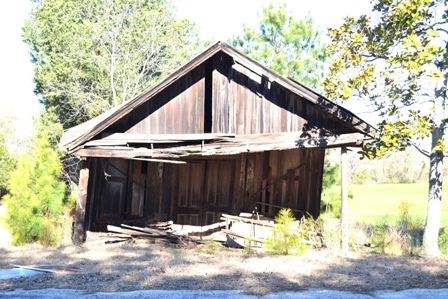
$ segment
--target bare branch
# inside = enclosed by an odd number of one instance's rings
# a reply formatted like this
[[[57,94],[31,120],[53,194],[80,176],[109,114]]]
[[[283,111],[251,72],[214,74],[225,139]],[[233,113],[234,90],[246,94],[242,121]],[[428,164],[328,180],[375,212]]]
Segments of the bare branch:
[[[429,158],[430,157],[430,153],[428,151],[424,150],[418,145],[415,142],[411,141],[410,142],[410,143],[413,147],[417,149],[417,151],[418,151],[425,156]]]

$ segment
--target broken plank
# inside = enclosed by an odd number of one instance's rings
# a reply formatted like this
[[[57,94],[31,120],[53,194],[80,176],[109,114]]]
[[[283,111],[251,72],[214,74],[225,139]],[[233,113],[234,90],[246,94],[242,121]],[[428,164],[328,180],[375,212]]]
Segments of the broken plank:
[[[220,230],[221,229],[225,227],[226,223],[227,222],[219,222],[217,223],[212,224],[205,226],[199,226],[187,225],[173,224],[173,230],[182,235],[188,235],[190,236],[200,234],[204,236]]]
[[[163,163],[182,164],[187,164],[187,162],[183,161],[170,160],[164,159],[160,159],[144,158],[134,157],[129,159],[136,160],[152,162]]]
[[[143,232],[150,234],[158,234],[164,236],[169,236],[169,234],[165,231],[160,230],[152,228],[145,228],[133,226],[130,226],[125,224],[121,224],[122,227],[132,230]]]
[[[225,220],[230,219],[228,220],[238,221],[246,223],[255,224],[263,226],[267,226],[271,227],[274,226],[274,223],[264,221],[260,220],[249,219],[247,218],[236,216],[226,214],[222,214],[221,216],[221,220]]]
[[[31,265],[27,267],[30,267],[38,269],[45,269],[54,270],[58,272],[82,272],[83,270],[77,267],[69,265],[70,264],[40,264],[36,265]]]
[[[126,228],[130,231],[134,231],[137,233],[142,233],[154,238],[157,237],[167,239],[171,241],[174,241],[179,242],[179,241],[181,237],[176,235],[170,234],[165,231],[157,230],[158,229],[144,228],[138,227],[122,224],[120,225]]]
[[[110,232],[109,233],[102,235],[98,236],[101,238],[131,238],[131,236],[127,234],[118,233]]]
[[[42,272],[52,273],[56,273],[59,271],[52,269],[44,269],[32,267],[19,265],[13,264],[9,265],[16,268],[21,268],[29,270],[37,271]]]
[[[172,224],[173,226],[173,221],[167,221],[165,222],[158,222],[146,225],[148,226],[146,227],[153,228],[162,229],[171,228]]]
[[[235,134],[217,134],[213,133],[183,134],[149,134],[127,133],[114,133],[107,136],[103,136],[103,140],[111,140],[126,141],[131,140],[141,142],[145,142],[149,143],[154,142],[154,143],[162,141],[164,142],[169,141],[178,142],[187,141],[192,141],[211,140],[225,138],[230,138],[235,137]]]
[[[246,234],[242,234],[229,230],[225,229],[220,231],[222,232],[229,235],[237,237],[246,239],[246,240],[263,243],[265,242],[265,240],[257,237],[245,235]]]
[[[123,228],[110,225],[107,226],[108,231],[114,232],[122,234],[126,234],[132,236],[144,236],[153,237],[153,235],[152,234],[148,232],[144,232],[128,229],[123,229]]]

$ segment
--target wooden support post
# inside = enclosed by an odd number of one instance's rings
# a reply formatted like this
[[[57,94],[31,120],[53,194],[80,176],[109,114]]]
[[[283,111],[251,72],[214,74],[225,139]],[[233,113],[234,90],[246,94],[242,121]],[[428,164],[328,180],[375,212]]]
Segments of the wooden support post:
[[[79,181],[77,202],[76,206],[76,210],[73,240],[74,244],[79,245],[85,242],[86,238],[85,222],[86,206],[88,186],[89,175],[88,160],[81,160],[81,166]]]
[[[349,241],[348,220],[348,168],[347,151],[347,147],[342,147],[341,150],[341,223],[340,221],[341,227],[341,251],[348,251],[349,247],[348,245]]]

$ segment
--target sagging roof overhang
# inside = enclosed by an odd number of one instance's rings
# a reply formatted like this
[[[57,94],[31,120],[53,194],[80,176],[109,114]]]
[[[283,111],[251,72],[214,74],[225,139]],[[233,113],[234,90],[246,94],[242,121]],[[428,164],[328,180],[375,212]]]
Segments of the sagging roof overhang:
[[[328,148],[345,146],[360,147],[367,141],[365,135],[360,133],[314,137],[306,136],[299,136],[295,133],[258,134],[239,136],[216,134],[148,135],[144,134],[130,134],[116,133],[101,139],[88,142],[83,147],[76,150],[74,154],[78,156],[89,157],[106,157],[176,163],[187,157],[200,157],[233,155],[247,153],[305,148],[314,148],[319,147]]]
[[[376,129],[346,109],[330,101],[316,92],[289,78],[285,78],[223,42],[218,42],[211,46],[174,72],[135,98],[112,109],[87,122],[67,130],[60,141],[60,145],[70,153],[81,156],[103,157],[110,156],[127,158],[142,157],[179,158],[186,154],[192,155],[191,151],[197,155],[226,155],[252,151],[280,150],[304,147],[327,147],[350,146],[361,146],[363,142],[373,139],[376,133]],[[110,137],[104,137],[99,140],[92,140],[119,119],[153,97],[190,71],[221,51],[233,58],[235,62],[267,79],[271,84],[275,84],[313,103],[316,109],[358,133],[306,138],[300,137],[301,132],[287,133],[261,134],[242,136],[219,136],[217,140],[207,139],[207,134],[199,134],[186,140],[179,140],[179,135],[169,141],[172,136],[165,135],[165,143],[156,142],[161,136],[139,136],[138,142],[131,140],[133,136],[123,136],[117,139],[114,143]],[[164,145],[163,148],[144,148],[134,146],[142,143]],[[198,146],[202,146],[200,152],[194,152]],[[204,147],[205,143],[210,148]],[[180,142],[172,142],[176,139]]]

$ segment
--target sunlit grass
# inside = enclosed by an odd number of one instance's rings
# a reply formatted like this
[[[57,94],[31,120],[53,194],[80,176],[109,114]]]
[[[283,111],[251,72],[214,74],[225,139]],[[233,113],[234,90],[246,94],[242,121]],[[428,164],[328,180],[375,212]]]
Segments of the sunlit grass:
[[[351,222],[362,222],[368,224],[377,224],[385,219],[390,222],[394,222],[398,220],[400,215],[399,203],[405,201],[411,204],[409,212],[410,216],[414,219],[422,219],[423,224],[426,218],[428,194],[428,183],[417,183],[415,184],[379,184],[351,185],[350,188],[352,190],[354,197],[349,203],[349,217]],[[448,227],[448,185],[444,185],[443,193],[442,208],[441,227]]]

